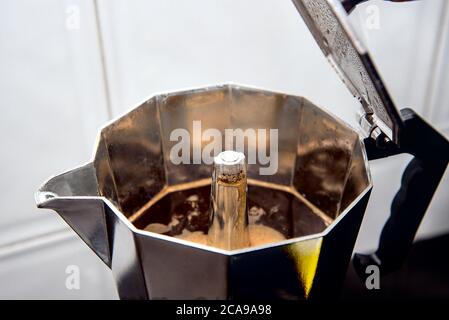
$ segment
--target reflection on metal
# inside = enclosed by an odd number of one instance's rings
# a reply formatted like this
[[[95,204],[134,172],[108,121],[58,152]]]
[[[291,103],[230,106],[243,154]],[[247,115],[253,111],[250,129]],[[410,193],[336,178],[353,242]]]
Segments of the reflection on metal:
[[[38,207],[55,209],[89,246],[113,271],[121,298],[182,299],[272,298],[301,299],[334,296],[344,276],[372,186],[364,148],[358,134],[339,120],[301,97],[233,85],[220,85],[211,87],[153,96],[147,101],[102,129],[97,143],[95,157],[91,163],[51,179],[40,188],[36,196]],[[175,238],[184,232],[208,231],[211,164],[173,164],[169,157],[171,148],[177,141],[170,141],[170,132],[180,127],[192,133],[194,120],[200,120],[204,129],[215,128],[222,132],[226,129],[278,129],[278,171],[273,175],[259,175],[259,168],[267,164],[256,163],[247,165],[248,188],[247,203],[252,222],[273,228],[287,240],[235,250],[224,250]],[[144,230],[150,222],[171,226],[168,232],[160,234]],[[258,147],[258,141],[245,145],[245,156]],[[201,140],[202,147],[209,142]]]
[[[227,150],[220,153],[214,159],[211,192],[211,224],[208,233],[209,244],[216,247],[228,250],[241,249],[249,246],[249,236],[247,210],[246,206],[247,198],[247,182],[245,157],[243,153],[236,152]]]
[[[288,248],[290,254],[296,263],[296,269],[301,283],[303,287],[304,292],[306,299],[309,295],[310,291],[312,288],[314,278],[317,270],[318,260],[319,259],[322,241],[322,237],[314,239],[308,240],[296,243]]]
[[[403,124],[402,120],[391,98],[366,49],[351,28],[347,14],[342,5],[340,0],[292,0],[321,49],[352,94],[359,99],[364,110],[364,114],[368,116],[369,122],[374,121],[370,126],[376,124],[392,141],[399,143],[399,130]]]

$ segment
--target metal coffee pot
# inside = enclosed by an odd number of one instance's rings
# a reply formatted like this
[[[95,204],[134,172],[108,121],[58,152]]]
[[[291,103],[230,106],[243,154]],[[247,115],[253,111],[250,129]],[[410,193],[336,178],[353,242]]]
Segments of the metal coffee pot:
[[[284,94],[232,84],[226,84],[178,92],[156,95],[100,130],[92,162],[49,179],[36,194],[37,207],[54,209],[113,272],[121,299],[227,299],[250,298],[312,299],[334,297],[342,284],[372,187],[368,160],[406,152],[415,156],[404,174],[403,185],[395,199],[391,217],[385,226],[377,253],[356,256],[356,267],[363,272],[365,265],[376,264],[386,272],[398,267],[403,260],[449,159],[449,143],[410,109],[397,111],[367,52],[356,38],[347,21],[347,15],[339,1],[313,0],[293,0],[296,6],[320,46],[350,90],[361,101],[360,130],[356,131],[303,97]],[[284,240],[229,251],[175,237],[184,231],[208,230],[208,198],[202,202],[206,215],[195,217],[194,223],[185,215],[178,215],[179,228],[172,235],[144,230],[150,222],[169,223],[173,216],[173,206],[179,203],[178,192],[188,193],[195,186],[210,192],[211,165],[203,162],[174,163],[170,155],[177,142],[172,135],[178,128],[194,137],[197,121],[201,121],[201,130],[215,129],[224,134],[227,129],[277,130],[277,141],[258,135],[253,139],[245,138],[245,155],[277,142],[277,169],[274,174],[260,174],[269,165],[258,160],[248,164],[247,173],[249,181],[248,203],[259,201],[266,217],[259,222],[283,234]],[[209,140],[190,138],[191,160],[196,147],[203,151]],[[158,205],[157,214],[150,211]]]

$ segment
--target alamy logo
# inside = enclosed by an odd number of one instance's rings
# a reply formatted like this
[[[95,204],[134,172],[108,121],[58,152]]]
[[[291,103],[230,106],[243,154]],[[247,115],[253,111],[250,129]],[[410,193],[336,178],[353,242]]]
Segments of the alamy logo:
[[[80,8],[76,5],[71,5],[66,8],[66,18],[65,25],[67,29],[71,31],[75,31],[80,29]]]
[[[80,270],[79,266],[75,265],[68,265],[65,270],[65,272],[67,275],[65,282],[65,285],[68,290],[79,290],[80,288]]]
[[[366,268],[365,273],[368,275],[365,282],[365,285],[368,290],[376,289],[376,290],[380,289],[380,271],[378,266],[376,265],[368,265]]]
[[[380,16],[379,7],[375,5],[370,5],[366,7],[366,15],[367,13],[366,22],[366,28],[370,30],[379,30],[380,28]]]
[[[223,144],[223,136],[221,131],[214,128],[210,128],[202,131],[201,121],[193,121],[192,138],[190,133],[187,129],[179,128],[172,131],[170,135],[170,141],[177,142],[170,150],[170,160],[174,165],[185,164],[212,164],[214,156],[225,150],[233,150],[247,154],[247,164],[260,164],[259,173],[262,175],[274,175],[278,169],[278,129],[255,129],[251,128],[243,130],[239,128],[224,130],[224,147]],[[247,152],[245,152],[245,139],[247,142]],[[202,148],[203,142],[208,143]]]

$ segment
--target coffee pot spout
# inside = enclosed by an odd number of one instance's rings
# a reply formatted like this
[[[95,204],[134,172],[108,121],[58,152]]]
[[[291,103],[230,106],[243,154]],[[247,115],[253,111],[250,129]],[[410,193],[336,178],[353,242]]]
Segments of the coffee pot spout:
[[[52,209],[58,213],[65,221],[96,254],[102,259],[104,263],[110,267],[111,262],[108,238],[106,225],[105,208],[106,204],[99,195],[97,181],[93,164],[90,163],[62,174],[51,178],[39,188],[35,195],[36,204],[38,208]]]

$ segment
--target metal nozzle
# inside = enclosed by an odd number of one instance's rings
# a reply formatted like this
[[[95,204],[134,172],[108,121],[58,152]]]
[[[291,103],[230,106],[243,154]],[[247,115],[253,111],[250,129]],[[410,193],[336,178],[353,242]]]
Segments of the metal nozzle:
[[[214,164],[211,191],[211,209],[210,226],[208,234],[209,244],[227,250],[233,250],[249,246],[249,241],[248,220],[246,208],[247,184],[245,157],[243,153],[232,151],[224,151],[214,158]]]

